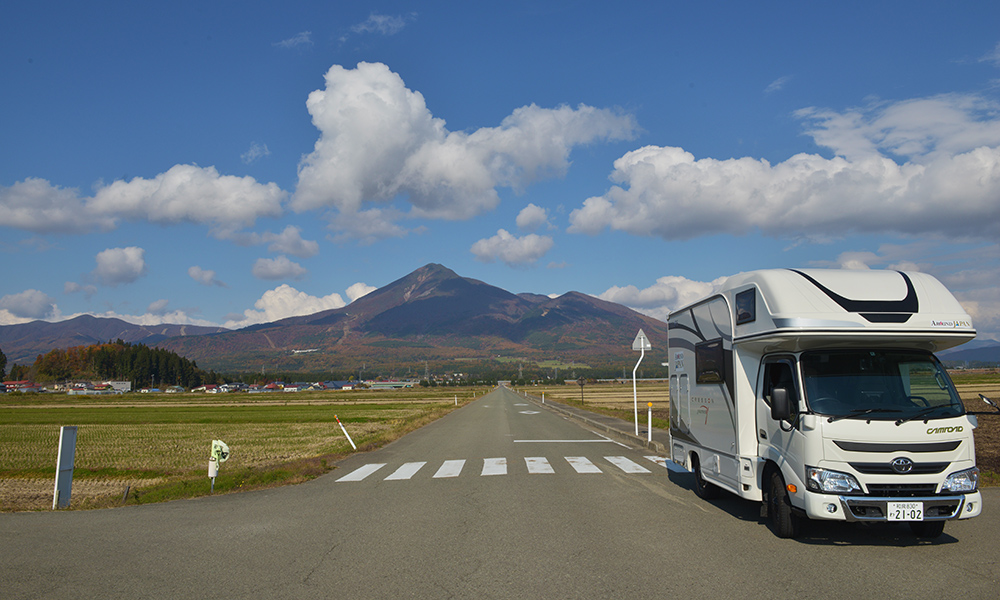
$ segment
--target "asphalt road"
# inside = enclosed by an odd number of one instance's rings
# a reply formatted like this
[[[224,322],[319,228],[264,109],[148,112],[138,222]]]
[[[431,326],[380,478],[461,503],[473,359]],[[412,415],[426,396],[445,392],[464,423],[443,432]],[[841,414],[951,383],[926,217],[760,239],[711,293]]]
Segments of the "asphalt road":
[[[1000,494],[996,488],[985,489],[985,509],[981,518],[948,524],[944,535],[933,543],[916,541],[905,526],[852,526],[813,523],[801,540],[779,540],[760,522],[756,505],[729,496],[709,504],[693,495],[691,476],[651,462],[648,451],[624,448],[502,388],[377,451],[348,457],[331,473],[307,484],[279,489],[100,511],[73,511],[0,515],[0,598],[547,598],[720,598],[724,597],[997,598],[997,541],[1000,537]]]

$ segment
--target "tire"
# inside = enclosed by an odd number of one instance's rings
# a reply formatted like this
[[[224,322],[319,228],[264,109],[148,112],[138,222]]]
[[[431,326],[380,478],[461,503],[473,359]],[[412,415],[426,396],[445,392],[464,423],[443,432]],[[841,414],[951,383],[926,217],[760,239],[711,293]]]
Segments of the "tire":
[[[770,471],[768,486],[768,504],[767,517],[769,525],[775,535],[780,538],[796,538],[800,532],[801,526],[800,517],[793,512],[784,480],[779,470]]]
[[[933,539],[938,537],[943,533],[945,521],[915,521],[909,523],[911,530],[917,538],[924,539]]]
[[[695,490],[696,495],[705,500],[710,500],[718,498],[720,494],[720,488],[704,479],[700,465],[700,461],[697,454],[693,454],[691,458],[695,481]]]

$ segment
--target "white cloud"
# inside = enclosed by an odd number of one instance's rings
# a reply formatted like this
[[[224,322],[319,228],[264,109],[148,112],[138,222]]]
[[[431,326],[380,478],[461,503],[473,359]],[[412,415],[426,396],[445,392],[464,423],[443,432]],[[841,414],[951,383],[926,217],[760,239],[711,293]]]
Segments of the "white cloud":
[[[95,255],[97,265],[91,276],[99,283],[106,286],[115,287],[121,284],[131,283],[146,274],[147,269],[144,258],[145,249],[137,247],[107,249]]]
[[[756,230],[777,237],[827,237],[858,233],[928,234],[961,239],[997,239],[1000,232],[1000,112],[996,104],[974,96],[947,95],[840,113],[811,109],[798,114],[808,121],[817,143],[835,150],[834,158],[802,153],[775,165],[759,158],[699,159],[680,148],[649,146],[632,151],[614,162],[613,186],[605,195],[590,198],[570,214],[571,232],[596,233],[606,228],[670,239],[685,239],[720,233],[741,235]],[[901,164],[883,155],[882,151],[911,158]]]
[[[314,44],[311,38],[312,32],[310,31],[302,31],[292,37],[273,44],[275,46],[285,48],[292,48],[302,46],[310,46]]]
[[[300,258],[307,258],[318,254],[319,250],[319,243],[313,240],[306,240],[302,238],[300,228],[289,225],[279,234],[268,232],[262,235],[262,241],[269,243],[268,250],[274,252],[291,254]]]
[[[147,313],[149,314],[161,316],[167,313],[167,307],[170,302],[166,299],[161,299],[151,303],[147,308]]]
[[[402,16],[382,15],[373,13],[363,22],[355,25],[350,28],[355,33],[378,33],[384,35],[394,35],[400,31],[406,26],[407,18]]]
[[[997,44],[991,51],[987,53],[978,60],[981,62],[989,62],[994,64],[995,66],[1000,67],[1000,43]]]
[[[563,175],[569,166],[568,155],[573,147],[598,140],[630,138],[637,130],[633,117],[587,106],[544,109],[534,105],[518,108],[496,128],[483,128],[470,132],[449,132],[443,120],[433,117],[420,93],[407,89],[400,76],[381,63],[359,63],[354,70],[335,65],[326,73],[326,88],[310,93],[306,105],[320,134],[314,149],[299,165],[297,188],[291,203],[296,211],[333,207],[346,214],[356,214],[372,204],[389,204],[397,200],[410,203],[410,216],[447,219],[467,219],[494,208],[499,201],[496,187],[503,186],[519,191],[536,180]]]
[[[254,276],[260,279],[270,280],[289,279],[300,279],[305,276],[307,270],[297,263],[293,262],[285,256],[281,255],[274,259],[261,258],[256,261],[253,267],[252,272]]]
[[[316,297],[297,290],[285,283],[280,286],[266,292],[254,304],[256,310],[249,309],[245,311],[242,318],[229,321],[223,325],[228,328],[245,327],[254,324],[270,322],[289,317],[307,315],[326,310],[340,308],[347,305],[339,294],[335,293],[322,297]]]
[[[346,291],[349,301],[352,302],[374,291],[379,288],[360,282],[358,282],[350,286]]]
[[[509,266],[520,266],[534,263],[548,252],[553,247],[553,241],[551,237],[532,234],[519,238],[500,228],[495,236],[476,241],[470,249],[477,259],[487,263],[500,260]]]
[[[43,179],[28,178],[21,182],[17,182],[11,186],[0,186],[0,225],[38,233],[85,233],[96,229],[103,230],[113,229],[115,225],[114,216],[97,214],[88,207],[76,189],[60,188]]]
[[[728,277],[721,277],[709,282],[694,281],[680,276],[665,276],[657,279],[655,284],[647,288],[640,289],[633,285],[629,285],[622,287],[614,286],[597,296],[601,299],[624,305],[649,316],[664,320],[670,312],[700,299],[720,289]]]
[[[353,213],[341,213],[332,218],[329,228],[336,232],[332,239],[337,242],[356,240],[363,245],[369,245],[379,240],[390,238],[401,238],[406,236],[408,231],[395,222],[404,216],[398,211],[392,208],[386,209],[373,208]]]
[[[217,279],[215,271],[203,269],[199,266],[195,265],[188,269],[188,275],[193,279],[202,285],[211,286],[228,287],[225,283]]]
[[[543,226],[551,227],[548,215],[547,210],[531,203],[521,210],[516,219],[516,224],[520,230],[535,231]]]
[[[259,184],[251,177],[221,176],[214,167],[199,167],[192,165],[177,165],[151,179],[137,177],[128,182],[120,180],[99,189],[88,205],[91,210],[118,218],[146,220],[153,223],[168,224],[187,222],[212,224],[219,232],[228,232],[240,227],[249,227],[261,216],[279,216],[282,211],[281,204],[287,194],[275,184]]]
[[[7,295],[0,297],[0,308],[14,318],[26,321],[44,319],[53,315],[57,309],[53,299],[46,294],[36,289],[29,289],[19,293]],[[4,319],[0,319],[0,324],[9,324]]]
[[[249,164],[263,157],[269,156],[270,152],[266,144],[260,143],[253,141],[250,147],[245,153],[241,154],[241,159],[245,164]]]
[[[772,82],[765,88],[764,93],[769,94],[779,91],[792,79],[792,76],[784,76],[777,79]]]

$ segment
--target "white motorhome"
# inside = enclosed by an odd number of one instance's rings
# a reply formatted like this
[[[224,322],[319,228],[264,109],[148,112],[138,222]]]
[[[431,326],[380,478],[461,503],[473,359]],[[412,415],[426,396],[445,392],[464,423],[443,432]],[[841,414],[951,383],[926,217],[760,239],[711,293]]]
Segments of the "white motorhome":
[[[749,272],[729,278],[718,293],[669,314],[671,460],[694,473],[699,497],[713,498],[722,490],[762,503],[762,514],[779,537],[797,536],[802,518],[869,522],[906,521],[919,537],[937,537],[947,520],[971,518],[981,513],[973,434],[977,419],[966,411],[947,374],[933,353],[972,340],[976,334],[968,314],[937,279],[918,272],[777,269]]]

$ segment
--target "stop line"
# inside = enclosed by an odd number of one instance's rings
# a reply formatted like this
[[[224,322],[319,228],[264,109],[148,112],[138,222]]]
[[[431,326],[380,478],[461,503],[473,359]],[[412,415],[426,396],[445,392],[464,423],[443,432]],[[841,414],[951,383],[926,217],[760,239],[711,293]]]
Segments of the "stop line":
[[[603,456],[604,463],[598,464],[586,457],[576,456],[567,456],[556,462],[555,466],[547,457],[524,457],[524,465],[528,474],[536,475],[555,474],[559,472],[570,472],[578,474],[598,474],[614,469],[630,474],[651,474],[650,470],[624,456]],[[478,469],[478,461],[475,469],[465,469],[469,461],[463,459],[445,460],[430,477],[434,479],[455,478],[459,477],[465,472],[478,472],[480,476],[502,476],[508,474],[508,460],[503,457],[482,459],[482,468]],[[427,462],[406,462],[385,477],[383,481],[410,480],[419,474]],[[336,480],[338,482],[354,482],[363,481],[385,467],[387,463],[371,463],[360,467]],[[673,465],[660,456],[645,456],[645,458],[662,467],[669,469]]]

